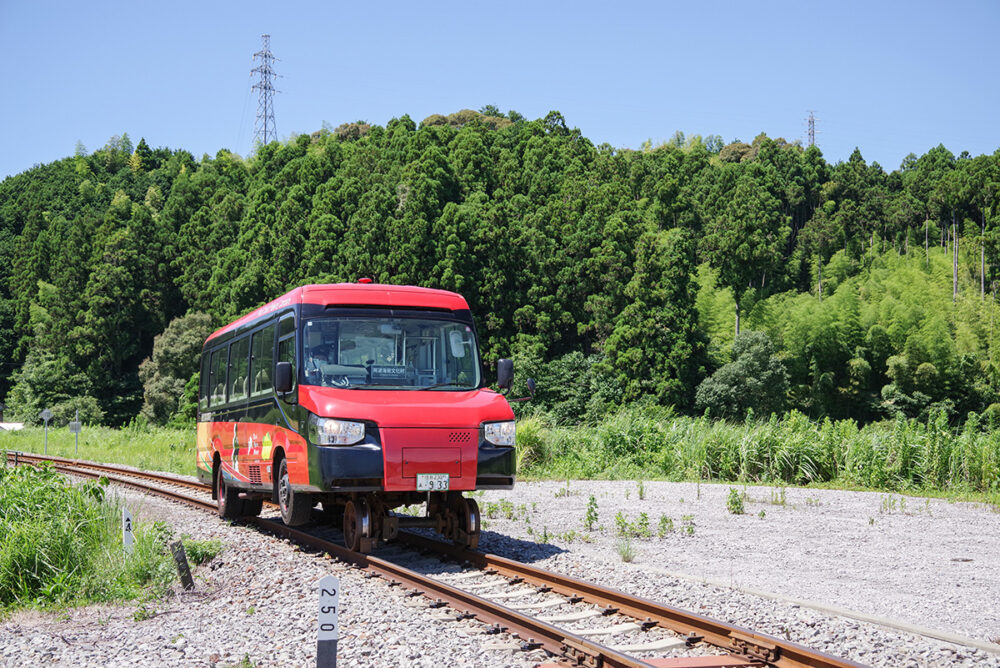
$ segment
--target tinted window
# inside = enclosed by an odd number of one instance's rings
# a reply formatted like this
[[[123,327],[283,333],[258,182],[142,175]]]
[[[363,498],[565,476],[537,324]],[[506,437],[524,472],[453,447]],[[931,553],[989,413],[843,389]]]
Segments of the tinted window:
[[[250,341],[247,336],[231,344],[229,383],[229,400],[236,400],[244,399],[248,396],[249,382],[249,345]]]
[[[294,320],[290,317],[280,320],[279,327],[279,334],[282,338],[279,339],[278,348],[278,361],[291,363],[292,367],[292,378],[296,379],[295,353]]]
[[[273,373],[274,341],[275,326],[270,326],[253,334],[251,347],[252,353],[250,370],[251,386],[251,396],[257,396],[267,393],[272,387],[271,373]]]
[[[211,368],[210,363],[211,359],[209,354],[203,354],[201,362],[201,371],[199,397],[199,406],[201,410],[207,409],[210,389],[210,382]]]
[[[226,384],[226,377],[228,348],[223,348],[213,352],[211,365],[212,369],[210,384],[211,389],[210,404],[213,406],[217,406],[225,402]]]

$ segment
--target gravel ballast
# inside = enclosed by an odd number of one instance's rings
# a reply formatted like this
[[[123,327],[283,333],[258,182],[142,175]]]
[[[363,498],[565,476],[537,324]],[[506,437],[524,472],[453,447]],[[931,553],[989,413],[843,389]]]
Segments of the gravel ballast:
[[[897,494],[715,484],[643,482],[641,496],[638,482],[574,481],[522,484],[513,492],[487,492],[479,499],[488,527],[480,548],[576,576],[873,665],[888,666],[1000,665],[1000,655],[971,649],[853,619],[827,614],[815,608],[846,608],[857,613],[946,632],[994,644],[1000,643],[1000,514],[984,504],[907,497]],[[622,562],[615,518],[619,511],[633,527],[645,511],[653,538],[631,540],[636,555],[631,563]],[[597,502],[597,528],[588,532],[584,526],[590,496]],[[727,508],[731,489],[742,502],[744,514],[734,514]],[[658,537],[661,515],[671,520],[674,529]],[[549,546],[530,544],[542,534],[552,542]],[[769,597],[746,592],[767,592]]]
[[[515,490],[477,495],[485,520],[481,549],[595,582],[876,666],[999,666],[1000,656],[815,609],[832,606],[994,643],[1000,634],[1000,515],[985,506],[876,493],[773,488],[645,481],[641,500],[637,482],[573,481],[518,484]],[[166,520],[178,535],[220,539],[225,547],[215,560],[195,570],[196,591],[149,602],[80,608],[52,614],[20,612],[0,623],[0,665],[158,666],[162,665],[235,666],[243,661],[260,666],[303,666],[315,662],[316,581],[330,572],[342,579],[340,665],[381,666],[534,666],[544,654],[513,651],[476,621],[451,621],[379,579],[365,579],[359,571],[248,527],[223,523],[213,516],[157,498],[122,492],[138,521]],[[652,538],[633,538],[634,561],[622,562],[614,515],[619,512],[634,526],[645,511]],[[742,497],[745,514],[735,515],[726,510],[730,486]],[[597,501],[598,520],[592,532],[583,527],[590,495]],[[661,515],[672,520],[674,530],[657,537]]]

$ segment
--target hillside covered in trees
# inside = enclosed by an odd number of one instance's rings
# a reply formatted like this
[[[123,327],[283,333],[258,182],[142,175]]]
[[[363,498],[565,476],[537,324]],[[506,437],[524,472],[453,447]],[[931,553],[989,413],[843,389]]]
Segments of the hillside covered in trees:
[[[105,147],[32,169],[0,183],[0,391],[11,413],[31,422],[46,405],[63,417],[78,409],[86,420],[121,425],[142,412],[159,422],[192,409],[185,401],[158,407],[156,394],[192,393],[193,360],[171,358],[171,351],[196,349],[204,332],[300,284],[359,279],[445,288],[465,294],[476,316],[486,364],[513,355],[521,380],[532,374],[540,381],[539,403],[565,422],[593,420],[619,405],[644,401],[673,406],[678,413],[735,417],[796,409],[810,416],[872,421],[897,415],[920,417],[935,411],[955,418],[1000,409],[1000,372],[995,295],[1000,273],[1000,154],[973,157],[938,146],[888,172],[856,151],[846,162],[829,165],[819,150],[760,135],[750,143],[677,135],[666,145],[634,151],[594,145],[555,111],[538,121],[490,108],[413,121],[406,115],[382,127],[359,122],[261,147],[247,160],[224,150],[209,158],[114,137]],[[154,355],[154,339],[172,326]]]

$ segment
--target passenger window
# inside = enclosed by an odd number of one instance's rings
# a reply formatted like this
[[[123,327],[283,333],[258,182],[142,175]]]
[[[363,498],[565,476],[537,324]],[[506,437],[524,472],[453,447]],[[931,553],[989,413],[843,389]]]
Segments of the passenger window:
[[[199,398],[199,407],[201,411],[205,411],[208,407],[210,389],[211,385],[210,383],[211,369],[210,361],[211,361],[210,355],[206,353],[202,355],[201,364]]]
[[[245,337],[231,344],[229,383],[229,400],[239,400],[247,398],[249,387],[249,338]]]
[[[291,362],[292,368],[293,388],[297,374],[295,363],[295,347],[294,324],[293,318],[289,317],[279,321],[279,336],[281,336],[278,345],[278,362]]]
[[[210,384],[211,389],[210,406],[217,406],[225,403],[226,385],[226,377],[228,348],[223,348],[213,352],[211,365],[212,369]]]
[[[250,371],[250,376],[252,380],[251,396],[259,396],[268,392],[272,387],[271,374],[273,370],[274,354],[274,342],[275,326],[271,325],[264,329],[253,334],[251,347],[252,353]]]
[[[282,318],[279,323],[279,337],[282,338],[294,333],[295,328],[294,323],[294,317],[289,316]]]

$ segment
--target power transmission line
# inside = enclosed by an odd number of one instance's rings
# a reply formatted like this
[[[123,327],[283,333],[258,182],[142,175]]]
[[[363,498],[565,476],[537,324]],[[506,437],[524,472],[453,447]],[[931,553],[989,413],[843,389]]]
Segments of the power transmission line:
[[[255,143],[266,144],[276,139],[276,128],[273,98],[274,94],[280,92],[274,88],[274,80],[278,75],[274,72],[273,64],[276,59],[270,50],[270,35],[265,33],[262,37],[262,49],[253,55],[255,61],[260,61],[259,65],[251,70],[251,74],[259,74],[257,82],[251,88],[259,91],[259,102],[255,125]]]
[[[816,119],[814,114],[814,110],[809,110],[809,116],[807,120],[808,126],[808,146],[814,146],[816,142]]]

